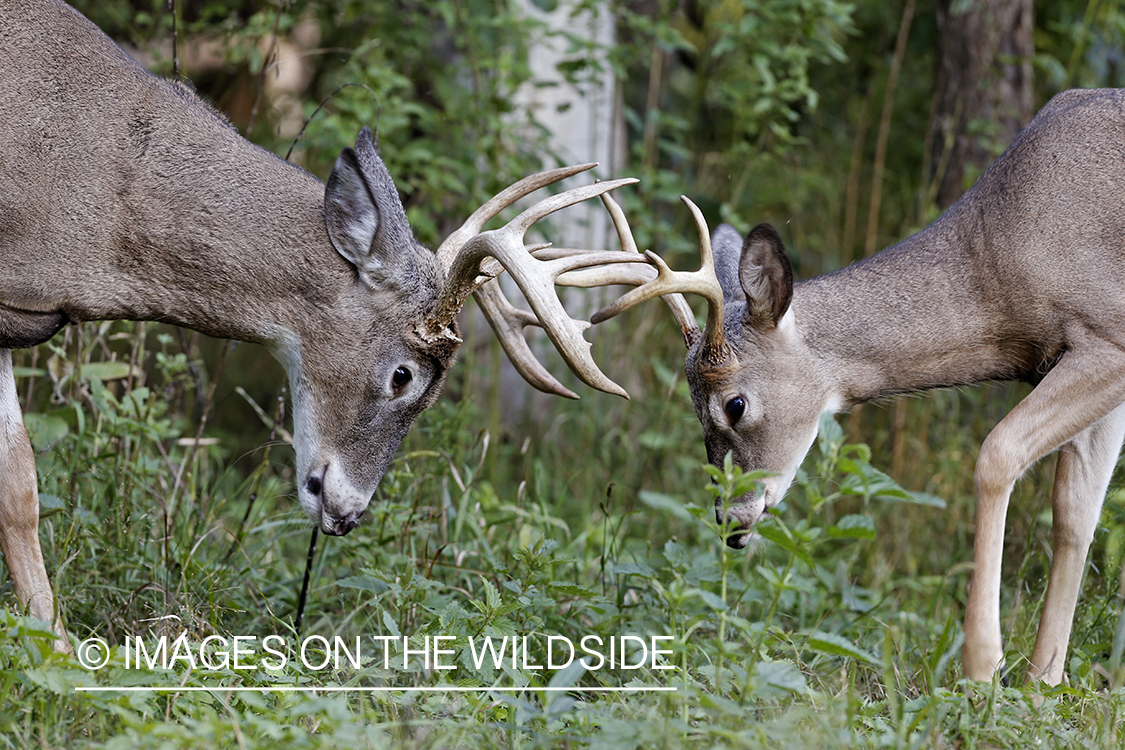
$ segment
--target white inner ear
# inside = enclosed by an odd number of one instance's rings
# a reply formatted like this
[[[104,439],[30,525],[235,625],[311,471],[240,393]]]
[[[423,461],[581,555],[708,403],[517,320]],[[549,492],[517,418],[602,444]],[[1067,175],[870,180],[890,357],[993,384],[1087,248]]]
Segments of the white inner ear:
[[[355,215],[353,221],[347,224],[345,232],[349,237],[358,253],[357,257],[347,259],[360,268],[377,268],[379,265],[378,261],[369,250],[373,242],[378,226],[377,214],[373,211],[364,211]]]
[[[781,336],[788,340],[796,338],[799,334],[792,304],[790,305],[777,324],[776,329]]]

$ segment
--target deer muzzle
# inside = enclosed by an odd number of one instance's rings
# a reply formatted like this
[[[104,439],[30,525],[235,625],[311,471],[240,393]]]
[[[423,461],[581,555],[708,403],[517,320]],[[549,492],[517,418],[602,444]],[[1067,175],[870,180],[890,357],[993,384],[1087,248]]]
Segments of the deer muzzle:
[[[764,490],[740,496],[724,506],[722,498],[716,499],[716,521],[726,529],[725,541],[728,546],[734,549],[744,549],[759,537],[751,530],[764,513],[767,506]]]
[[[342,536],[347,534],[357,526],[370,501],[370,496],[366,497],[349,483],[340,471],[334,469],[333,464],[329,463],[321,468],[310,472],[299,492],[302,505],[310,517],[323,533],[333,536]]]

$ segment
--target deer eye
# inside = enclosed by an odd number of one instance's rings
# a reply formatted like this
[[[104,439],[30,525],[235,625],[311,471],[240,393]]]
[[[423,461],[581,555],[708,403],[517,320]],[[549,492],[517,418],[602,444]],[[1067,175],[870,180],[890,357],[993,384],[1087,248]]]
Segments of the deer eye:
[[[396,394],[402,390],[412,379],[412,373],[408,368],[399,366],[394,372],[392,376],[391,383],[392,387]]]
[[[745,402],[743,398],[739,396],[735,396],[727,401],[724,406],[724,410],[732,427],[740,420],[744,413],[745,409]]]

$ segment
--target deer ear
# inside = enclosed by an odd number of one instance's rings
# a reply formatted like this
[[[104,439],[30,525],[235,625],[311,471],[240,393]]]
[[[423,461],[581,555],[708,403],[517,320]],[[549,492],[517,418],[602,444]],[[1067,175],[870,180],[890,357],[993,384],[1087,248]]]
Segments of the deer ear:
[[[744,300],[745,296],[739,280],[739,266],[743,240],[741,234],[732,226],[728,224],[722,224],[712,233],[711,244],[714,261],[716,277],[722,290],[725,303]]]
[[[751,322],[764,322],[775,327],[788,309],[792,298],[793,286],[792,268],[779,235],[770,224],[759,224],[747,236],[743,244],[738,272],[740,283],[746,299],[746,317]]]
[[[402,285],[412,279],[417,263],[413,235],[397,192],[389,173],[374,149],[369,128],[364,127],[359,133],[355,150],[348,148],[343,149],[327,182],[324,201],[327,230],[334,247],[343,257],[356,266],[362,281],[372,289],[381,288],[391,281]]]

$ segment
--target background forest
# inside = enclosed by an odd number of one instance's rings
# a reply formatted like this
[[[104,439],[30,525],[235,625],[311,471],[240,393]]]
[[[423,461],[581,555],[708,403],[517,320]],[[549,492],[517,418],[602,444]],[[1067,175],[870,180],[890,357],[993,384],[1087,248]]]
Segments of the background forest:
[[[122,650],[97,673],[51,653],[35,622],[21,617],[5,569],[0,590],[0,747],[814,747],[1120,747],[1125,707],[1125,495],[1115,482],[1103,514],[1071,643],[1068,686],[1046,691],[1023,684],[1050,557],[1050,459],[1032,470],[1013,495],[1005,551],[1004,621],[1009,675],[973,696],[960,689],[959,649],[973,538],[972,465],[982,438],[1027,389],[1005,384],[870,404],[826,424],[785,503],[762,530],[769,542],[747,553],[723,547],[710,510],[716,493],[732,493],[737,476],[707,471],[700,430],[682,377],[683,338],[665,309],[650,303],[592,331],[596,359],[633,397],[628,402],[569,382],[582,401],[541,398],[509,376],[488,327],[474,326],[440,402],[418,420],[358,530],[309,550],[309,528],[294,499],[282,369],[261,350],[152,324],[114,323],[74,327],[15,358],[28,429],[38,452],[44,553],[73,636],[123,644],[126,637],[297,634],[295,619],[308,557],[311,575],[301,635],[456,635],[458,669],[445,675],[408,664],[222,673],[126,668]],[[927,225],[964,191],[1051,95],[1072,86],[1125,86],[1125,9],[1107,0],[855,0],[652,0],[215,1],[84,0],[72,3],[152,71],[187,78],[249,138],[323,178],[362,124],[374,126],[419,240],[433,247],[489,196],[522,176],[565,159],[551,125],[564,111],[521,106],[528,89],[582,92],[611,81],[617,146],[608,175],[641,178],[619,194],[639,241],[679,268],[697,268],[699,247],[678,196],[692,196],[714,226],[725,220],[743,232],[762,220],[777,226],[802,278],[869,255]],[[470,669],[465,642],[470,636],[532,634],[537,665],[546,635],[673,635],[674,671]],[[75,686],[496,686],[477,692],[75,692]],[[676,687],[676,692],[536,692],[543,688]],[[563,51],[547,77],[536,63],[547,46]]]

